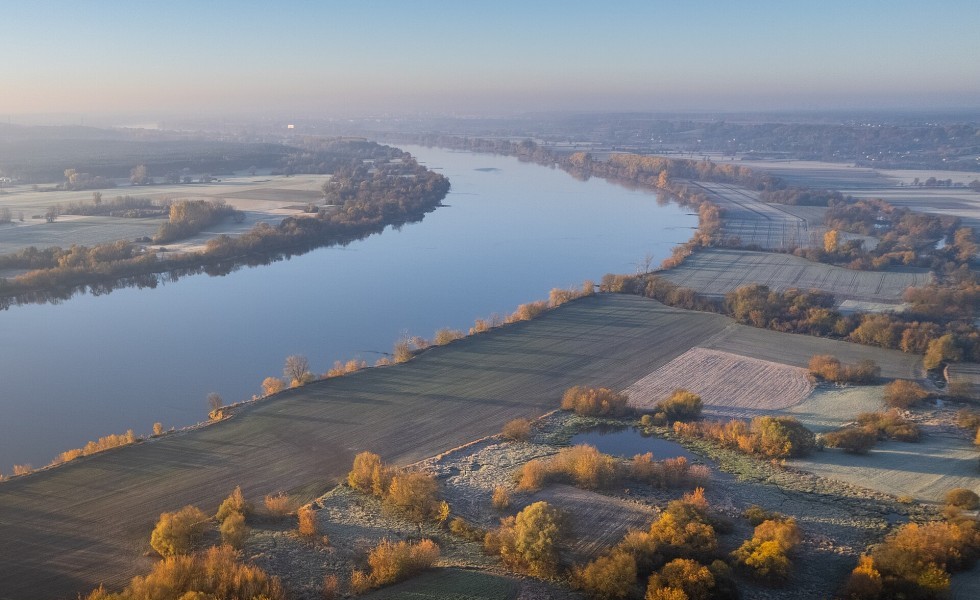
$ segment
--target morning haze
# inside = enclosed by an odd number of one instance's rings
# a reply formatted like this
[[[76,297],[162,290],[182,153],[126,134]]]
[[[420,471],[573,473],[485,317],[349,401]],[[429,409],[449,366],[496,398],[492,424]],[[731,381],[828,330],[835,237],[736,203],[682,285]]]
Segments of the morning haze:
[[[34,0],[0,8],[0,459],[0,600],[273,600],[359,598],[507,600],[797,600],[972,600],[980,597],[980,65],[977,1],[543,2],[232,0],[158,2]]]

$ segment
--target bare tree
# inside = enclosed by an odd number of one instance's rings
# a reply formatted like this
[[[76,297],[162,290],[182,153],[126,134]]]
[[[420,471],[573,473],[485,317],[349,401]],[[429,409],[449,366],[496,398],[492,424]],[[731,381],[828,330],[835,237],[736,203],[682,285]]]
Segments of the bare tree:
[[[208,394],[207,399],[209,407],[211,412],[217,411],[221,409],[223,405],[223,398],[217,392],[213,392]]]
[[[308,360],[303,355],[290,355],[286,360],[283,373],[286,380],[293,386],[301,385],[308,382],[312,379],[312,374],[309,368]]]

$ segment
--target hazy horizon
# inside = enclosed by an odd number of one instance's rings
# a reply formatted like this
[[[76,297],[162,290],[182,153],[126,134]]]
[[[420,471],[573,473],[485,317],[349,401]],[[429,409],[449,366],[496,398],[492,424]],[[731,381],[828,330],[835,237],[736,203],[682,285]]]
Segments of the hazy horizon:
[[[29,121],[32,115],[48,115],[54,124],[90,119],[241,115],[345,117],[379,114],[508,115],[542,111],[722,111],[914,109],[925,110],[976,109],[980,104],[980,39],[972,30],[980,9],[968,0],[945,1],[928,7],[914,2],[854,3],[835,0],[807,6],[765,1],[750,4],[621,2],[611,6],[543,2],[530,5],[507,1],[489,6],[437,1],[418,6],[403,2],[315,3],[290,0],[273,7],[221,0],[203,5],[182,0],[152,7],[109,0],[90,10],[62,0],[43,0],[6,7],[0,49],[9,60],[4,67],[0,119],[11,122]]]

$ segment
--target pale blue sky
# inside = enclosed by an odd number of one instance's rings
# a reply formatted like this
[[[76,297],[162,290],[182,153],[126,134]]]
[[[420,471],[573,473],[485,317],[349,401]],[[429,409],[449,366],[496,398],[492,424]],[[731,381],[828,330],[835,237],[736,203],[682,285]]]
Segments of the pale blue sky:
[[[508,113],[547,110],[628,110],[922,107],[980,107],[980,1],[953,0],[930,3],[903,1],[723,1],[515,2],[348,0],[344,2],[287,0],[274,3],[180,0],[152,3],[135,0],[6,0],[0,7],[0,116],[33,113],[253,113],[322,116],[388,112]]]

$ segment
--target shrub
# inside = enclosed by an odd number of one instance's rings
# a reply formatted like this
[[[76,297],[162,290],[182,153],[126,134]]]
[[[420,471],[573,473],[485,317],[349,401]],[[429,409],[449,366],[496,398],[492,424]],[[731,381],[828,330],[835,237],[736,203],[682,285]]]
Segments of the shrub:
[[[151,534],[150,544],[153,549],[165,557],[189,553],[193,548],[203,537],[208,521],[208,516],[196,507],[189,505],[178,511],[162,513],[158,522]]]
[[[13,476],[25,475],[29,474],[33,472],[33,467],[29,464],[23,464],[19,465],[13,465]]]
[[[548,301],[537,301],[519,305],[515,311],[505,319],[505,323],[512,323],[520,321],[525,321],[533,319],[544,313],[548,308]]]
[[[381,497],[387,492],[392,476],[391,470],[383,464],[379,455],[367,451],[357,454],[354,459],[352,470],[348,473],[347,482],[352,488],[367,494],[371,494]]]
[[[743,515],[750,523],[754,527],[760,525],[763,521],[782,519],[782,516],[778,513],[772,511],[768,511],[757,505],[751,505],[743,511]]]
[[[572,569],[572,581],[576,587],[583,590],[591,598],[602,600],[610,600],[628,597],[632,589],[637,576],[636,560],[630,554],[618,549],[583,566],[578,566]]]
[[[438,485],[434,477],[427,474],[414,472],[396,474],[392,479],[388,492],[383,498],[385,505],[393,508],[408,518],[419,523],[438,515],[440,507],[437,494]]]
[[[809,365],[809,371],[814,376],[829,381],[839,383],[848,383],[867,384],[874,383],[880,375],[880,369],[874,361],[868,360],[863,360],[853,365],[845,365],[838,359],[830,355],[816,355],[811,358]]]
[[[234,513],[240,513],[243,517],[249,515],[252,511],[252,506],[244,498],[240,486],[236,486],[232,493],[220,504],[215,516],[219,522],[223,521],[229,516]]]
[[[431,568],[438,559],[440,554],[440,548],[431,539],[424,539],[414,544],[404,541],[394,543],[386,539],[380,542],[369,554],[368,559],[370,570],[368,577],[371,586],[377,587],[397,582],[408,578],[424,570]]]
[[[264,498],[264,505],[266,509],[272,516],[283,517],[289,514],[292,509],[292,501],[288,494],[284,492],[277,492],[279,493],[266,495]]]
[[[501,486],[496,486],[492,495],[492,505],[497,511],[502,511],[510,507],[510,497],[506,489]]]
[[[561,518],[559,513],[546,502],[540,501],[528,506],[515,516],[502,519],[500,528],[486,536],[485,545],[488,551],[499,554],[505,562],[513,568],[523,570],[534,576],[545,577],[552,576],[556,571],[558,562],[557,545],[562,533]]]
[[[269,396],[281,392],[285,387],[284,380],[271,376],[264,379],[261,384],[263,393],[263,396]]]
[[[965,488],[955,488],[950,490],[945,494],[944,499],[946,505],[966,510],[973,510],[980,507],[980,496],[972,490]]]
[[[617,393],[607,388],[590,388],[575,386],[566,391],[563,396],[561,406],[562,410],[571,410],[581,416],[623,416],[627,411],[628,395]]]
[[[531,423],[530,419],[520,418],[509,421],[505,424],[502,430],[502,435],[507,439],[515,441],[526,441],[530,439],[531,435]]]
[[[968,408],[964,408],[957,411],[955,421],[958,426],[967,429],[976,431],[980,426],[980,411]]]
[[[715,586],[715,578],[709,569],[694,560],[679,558],[671,561],[662,568],[659,573],[650,577],[647,590],[647,598],[672,598],[677,597],[692,600],[707,600],[712,597],[712,591]],[[674,590],[682,592],[678,595]]]
[[[487,532],[480,528],[472,525],[464,519],[460,517],[455,517],[450,523],[449,527],[450,532],[467,540],[481,542],[485,539]]]
[[[848,453],[855,454],[866,454],[873,448],[877,441],[878,437],[875,431],[860,427],[849,427],[823,434],[820,438],[826,446],[834,448],[839,448]]]
[[[800,536],[798,528],[793,518],[783,520],[767,520],[756,526],[753,537],[742,544],[732,555],[737,564],[744,567],[754,576],[765,580],[781,582],[788,578],[792,565],[787,555],[800,543]]]
[[[765,456],[777,458],[806,456],[815,448],[815,435],[794,418],[790,417],[779,417],[763,416],[752,419],[750,428],[753,434],[757,435],[759,452]]]
[[[230,546],[210,547],[203,553],[192,556],[170,556],[155,564],[148,575],[134,577],[129,585],[119,594],[108,594],[101,588],[92,592],[86,600],[155,600],[172,599],[193,600],[209,598],[230,598],[274,600],[284,600],[285,594],[278,578],[269,576],[258,567],[239,563],[237,554]]]
[[[245,523],[245,518],[243,514],[238,512],[234,512],[227,515],[222,521],[219,529],[223,543],[232,547],[232,548],[239,549],[243,546],[248,534],[248,528]]]
[[[152,430],[153,432],[153,436],[158,437],[164,434],[164,428],[161,422],[154,422]]]
[[[974,521],[965,520],[956,522],[909,523],[902,526],[871,551],[870,555],[862,556],[858,565],[852,573],[847,585],[851,598],[863,599],[882,598],[935,598],[944,597],[949,586],[949,573],[971,567],[980,551],[980,534]]]
[[[918,442],[920,437],[920,430],[917,425],[904,419],[895,408],[886,412],[864,413],[859,414],[857,420],[859,425],[875,434],[880,438],[909,442]]]
[[[540,489],[546,481],[548,474],[548,470],[543,461],[537,459],[533,459],[524,464],[518,476],[518,481],[517,486],[519,490],[526,491],[535,491]]]
[[[681,389],[676,389],[669,398],[659,402],[656,407],[655,420],[658,414],[662,414],[665,422],[684,421],[696,420],[700,417],[703,406],[702,400],[700,396],[687,390]]]
[[[599,452],[596,448],[590,445],[578,445],[563,449],[547,463],[548,473],[568,480],[579,488],[594,489],[611,485],[616,480],[616,463],[612,457]]]
[[[433,342],[434,345],[444,345],[456,340],[461,339],[465,336],[464,332],[460,330],[445,328],[436,331],[434,335]]]
[[[312,539],[319,534],[319,528],[316,517],[316,513],[309,505],[298,508],[297,513],[298,524],[297,529],[298,535],[308,539]]]
[[[356,372],[367,367],[367,363],[356,359],[352,359],[343,364],[341,361],[335,361],[334,366],[325,373],[325,378],[332,378]]]
[[[889,407],[905,409],[928,397],[929,393],[920,384],[907,380],[895,380],[886,385],[884,398],[886,403]]]

